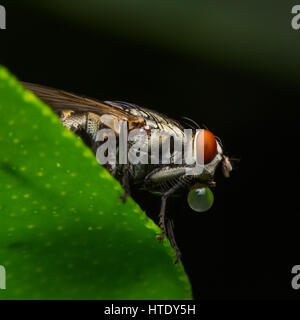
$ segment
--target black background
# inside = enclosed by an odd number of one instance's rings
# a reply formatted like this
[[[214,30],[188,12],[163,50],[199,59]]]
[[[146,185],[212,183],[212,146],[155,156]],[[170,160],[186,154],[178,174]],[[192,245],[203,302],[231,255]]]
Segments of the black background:
[[[297,142],[300,93],[298,86],[270,78],[264,78],[255,73],[245,72],[231,66],[216,65],[204,59],[196,59],[190,56],[177,54],[171,51],[124,38],[120,38],[106,29],[101,33],[44,15],[23,5],[14,5],[10,3],[6,5],[9,15],[9,28],[0,34],[0,63],[4,65],[21,80],[59,88],[100,99],[129,101],[161,112],[176,119],[185,115],[206,126],[222,139],[227,155],[240,158],[230,179],[225,179],[219,172],[216,177],[215,202],[213,207],[207,214],[197,214],[189,209],[185,198],[171,200],[167,207],[174,217],[177,241],[183,254],[182,260],[192,284],[195,299],[299,299],[300,291],[295,291],[291,288],[292,266],[299,263],[299,235],[298,180],[297,176],[298,168]],[[137,202],[154,218],[161,202],[149,194],[136,194]]]

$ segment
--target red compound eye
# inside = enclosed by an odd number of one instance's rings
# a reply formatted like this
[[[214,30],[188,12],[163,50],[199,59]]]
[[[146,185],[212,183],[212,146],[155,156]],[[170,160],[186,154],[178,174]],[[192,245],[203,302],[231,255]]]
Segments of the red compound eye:
[[[198,163],[199,163],[203,162],[203,160],[200,159],[204,159],[204,165],[212,161],[216,155],[217,153],[217,143],[215,137],[209,130],[204,129],[197,133],[196,140],[197,159]],[[204,156],[203,154],[204,151]]]

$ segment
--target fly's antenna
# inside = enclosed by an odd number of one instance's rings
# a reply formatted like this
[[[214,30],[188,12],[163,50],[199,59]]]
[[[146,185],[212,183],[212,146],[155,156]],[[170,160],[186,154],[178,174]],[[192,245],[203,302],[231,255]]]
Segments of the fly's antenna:
[[[241,160],[240,158],[228,157],[227,157],[223,155],[223,157],[224,161],[226,157],[229,161],[233,169],[234,169],[238,168],[237,163],[241,161]]]
[[[182,117],[182,119],[186,120],[193,124],[195,127],[190,126],[194,129],[200,129],[200,125],[195,121],[187,117]]]

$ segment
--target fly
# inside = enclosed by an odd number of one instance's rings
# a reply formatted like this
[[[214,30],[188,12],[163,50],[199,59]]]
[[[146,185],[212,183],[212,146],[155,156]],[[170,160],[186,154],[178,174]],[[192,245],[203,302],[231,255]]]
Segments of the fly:
[[[170,163],[146,164],[139,163],[135,164],[131,163],[122,164],[117,162],[104,164],[104,167],[116,178],[120,181],[125,191],[121,200],[125,201],[130,192],[130,185],[134,183],[147,190],[161,195],[161,207],[159,215],[159,226],[162,233],[157,237],[159,241],[163,241],[164,235],[168,237],[172,246],[176,250],[177,257],[174,263],[178,262],[181,257],[181,253],[176,243],[173,228],[173,222],[166,214],[166,202],[169,197],[189,190],[188,199],[189,206],[195,211],[202,212],[208,210],[212,204],[212,193],[209,188],[215,186],[214,177],[215,171],[220,163],[224,177],[229,177],[232,167],[230,159],[224,155],[221,142],[206,128],[197,133],[193,132],[191,137],[197,157],[201,157],[204,164],[203,169],[199,172],[189,172],[195,165],[188,164],[184,159],[179,165],[175,160],[175,151],[171,149]],[[119,139],[120,135],[120,121],[126,122],[129,133],[136,129],[144,130],[149,138],[154,129],[163,130],[165,136],[158,137],[160,147],[163,140],[175,135],[185,134],[183,126],[178,122],[160,113],[129,103],[118,101],[100,101],[80,96],[64,91],[29,83],[22,84],[34,93],[57,113],[63,125],[78,135],[92,150],[96,154],[101,143],[97,140],[97,135],[101,129],[111,129]]]

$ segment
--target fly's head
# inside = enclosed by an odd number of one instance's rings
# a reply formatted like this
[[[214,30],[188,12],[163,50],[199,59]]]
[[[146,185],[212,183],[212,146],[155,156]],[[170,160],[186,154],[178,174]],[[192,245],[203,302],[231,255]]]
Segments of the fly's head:
[[[197,212],[204,212],[211,208],[213,204],[214,198],[213,194],[210,188],[215,186],[214,176],[217,168],[220,164],[224,177],[228,178],[232,169],[232,165],[229,158],[223,152],[223,148],[220,139],[216,137],[208,129],[204,129],[197,132],[194,138],[194,145],[196,160],[196,165],[191,171],[187,171],[188,176],[192,174],[194,182],[188,194],[188,203],[191,209]]]

